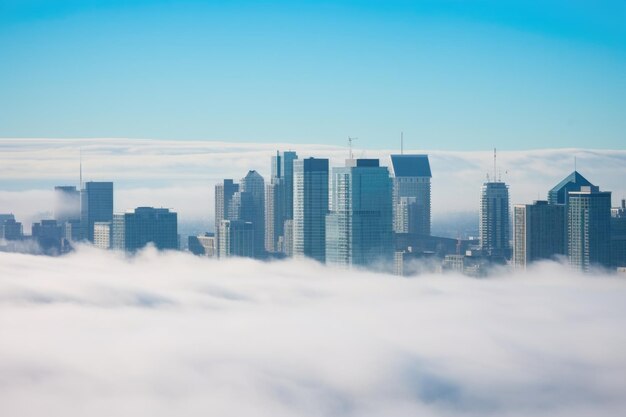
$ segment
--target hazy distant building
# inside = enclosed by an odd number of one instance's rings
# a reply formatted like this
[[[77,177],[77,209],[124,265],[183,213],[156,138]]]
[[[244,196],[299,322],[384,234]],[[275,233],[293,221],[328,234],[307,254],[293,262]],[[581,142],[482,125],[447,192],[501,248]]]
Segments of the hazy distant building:
[[[545,259],[550,259],[560,255],[566,255],[567,251],[565,236],[562,232],[566,223],[566,213],[564,204],[550,204],[546,201],[536,201],[532,204],[514,205],[514,232],[513,261],[516,268],[524,268],[532,262]]]
[[[329,163],[328,159],[308,158],[294,161],[293,204],[293,257],[310,257],[321,262],[325,262],[325,224],[329,206],[328,201],[329,192],[328,188],[329,178]]]
[[[224,179],[222,183],[215,186],[215,220],[214,220],[216,239],[219,246],[219,226],[221,221],[224,220],[230,219],[229,214],[233,195],[239,191],[239,184],[234,183],[232,179]]]
[[[66,242],[63,235],[63,230],[62,226],[58,224],[56,220],[41,220],[41,222],[33,223],[32,228],[32,236],[37,242],[43,253],[51,255],[57,255],[64,252],[68,249]]]
[[[16,240],[21,240],[23,237],[23,228],[21,223],[16,221],[13,214],[0,214],[0,239],[15,241]]]
[[[282,250],[288,258],[293,256],[293,220],[285,220],[284,229],[284,238],[282,242],[283,248],[282,246]]]
[[[113,182],[87,182],[84,189],[81,192],[81,225],[85,238],[91,242],[94,242],[94,222],[108,222],[112,221],[113,215]]]
[[[217,244],[215,234],[211,233],[206,233],[202,235],[192,236],[188,236],[188,248],[190,252],[196,255],[210,257],[217,257]]]
[[[177,221],[177,213],[164,208],[143,207],[139,207],[132,211],[115,215],[112,221],[113,229],[111,233],[112,241],[112,247],[116,249],[122,249],[129,252],[133,252],[142,248],[149,244],[153,244],[158,250],[177,250],[179,247]]]
[[[431,180],[432,176],[429,161],[427,155],[402,155],[391,155],[391,163],[393,174],[393,212],[394,232],[399,233],[412,233],[426,235],[431,235]]]
[[[248,207],[250,215],[238,219],[252,222],[254,230],[254,257],[259,258],[264,257],[265,239],[265,186],[263,177],[258,172],[251,170],[240,182],[241,193],[249,194],[251,205]]]
[[[503,182],[495,181],[493,182],[485,182],[481,188],[481,192],[479,212],[479,224],[480,246],[482,253],[488,256],[510,258],[510,230],[509,197],[508,186]]]
[[[81,208],[80,191],[74,186],[55,186],[54,189],[55,196],[54,211],[54,217],[60,225],[61,224],[69,220],[81,219]]]
[[[281,154],[278,152],[271,160],[271,177],[269,182],[266,187],[265,234],[265,249],[269,252],[280,252],[284,245],[284,233],[285,221],[289,220],[293,218],[293,164],[297,157],[296,152],[290,151],[286,151]]]
[[[112,222],[94,222],[94,246],[101,249],[110,249],[112,244]]]
[[[392,261],[393,250],[392,231],[392,181],[386,167],[380,167],[377,159],[346,160],[346,167],[332,168],[330,211],[326,218],[326,263],[346,266],[374,264],[378,261]]]
[[[626,200],[622,199],[620,207],[613,208],[611,211],[611,263],[613,267],[626,267]]]
[[[582,186],[580,191],[569,192],[568,203],[568,215],[567,219],[568,229],[568,258],[571,266],[582,271],[587,271],[594,266],[610,267],[611,192],[601,192],[597,186]]]
[[[254,233],[255,231],[253,223],[240,220],[221,220],[219,227],[219,237],[220,241],[218,246],[220,258],[231,257],[254,257]]]

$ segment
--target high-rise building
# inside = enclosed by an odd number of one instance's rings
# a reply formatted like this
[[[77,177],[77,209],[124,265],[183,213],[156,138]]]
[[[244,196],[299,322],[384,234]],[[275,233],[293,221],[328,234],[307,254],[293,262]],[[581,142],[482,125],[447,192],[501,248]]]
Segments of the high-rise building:
[[[40,248],[44,253],[52,255],[57,255],[66,251],[69,249],[63,235],[63,230],[62,226],[58,224],[56,220],[46,219],[48,220],[41,220],[41,222],[33,223],[32,228],[32,236],[37,242]]]
[[[194,236],[188,236],[188,248],[190,252],[194,254],[208,257],[213,258],[217,257],[217,251],[216,253],[217,244],[215,234],[211,233],[203,233],[205,234]]]
[[[392,182],[387,167],[380,167],[377,159],[346,160],[346,167],[332,168],[330,199],[330,212],[326,218],[326,260],[327,264],[348,266],[373,264],[379,261],[392,262],[393,251],[392,236]]]
[[[391,165],[393,173],[393,198],[394,232],[399,233],[411,233],[428,236],[431,232],[431,180],[432,176],[429,161],[427,155],[402,155],[391,155]]]
[[[114,248],[132,252],[140,249],[150,243],[160,250],[177,250],[179,247],[177,227],[177,213],[164,208],[143,207],[139,207],[132,211],[115,215],[112,222],[113,229],[111,234]]]
[[[271,160],[271,177],[269,183],[266,187],[265,228],[265,248],[269,253],[281,251],[279,247],[285,247],[279,242],[284,242],[284,226],[285,221],[293,218],[293,164],[297,157],[296,152],[290,151],[286,151],[281,155],[279,151]]]
[[[265,186],[263,177],[257,172],[252,170],[240,181],[241,194],[249,194],[251,203],[250,210],[250,216],[242,216],[237,220],[251,221],[254,229],[254,253],[256,258],[261,258],[264,256],[265,238]]]
[[[0,214],[0,239],[8,240],[21,240],[23,237],[23,228],[21,223],[16,221],[13,214]]]
[[[516,268],[524,268],[532,262],[544,259],[550,259],[560,255],[566,255],[567,251],[565,237],[562,232],[566,223],[566,217],[565,204],[550,204],[546,201],[536,201],[532,204],[514,205],[514,236],[513,261]]]
[[[54,186],[55,196],[54,217],[60,225],[61,224],[69,220],[76,220],[81,218],[81,208],[80,193],[75,186]]]
[[[236,256],[241,257],[254,257],[254,227],[253,223],[240,220],[221,220],[219,227],[219,237],[220,241],[218,246],[219,250],[219,257],[223,258]]]
[[[310,257],[321,262],[325,262],[325,224],[329,206],[328,202],[329,164],[328,159],[308,158],[294,161],[293,200],[293,257]]]
[[[239,184],[234,183],[232,179],[224,179],[222,183],[215,186],[215,217],[214,224],[216,236],[216,240],[219,246],[219,227],[221,220],[230,219],[229,214],[231,210],[230,208],[233,195],[239,191]]]
[[[548,192],[548,204],[562,204],[567,205],[568,202],[569,192],[580,191],[581,187],[586,186],[592,186],[592,184],[577,171],[574,171],[566,177]]]
[[[568,230],[568,256],[570,265],[578,270],[587,271],[594,266],[610,267],[610,248],[611,192],[601,192],[597,186],[582,186],[580,191],[570,191],[568,198],[568,214],[567,218]]]
[[[282,250],[287,257],[293,257],[293,221],[294,220],[290,219],[285,221],[284,226],[284,237],[282,241]]]
[[[101,249],[110,249],[112,244],[112,222],[94,222],[94,246]]]
[[[626,267],[626,200],[622,199],[620,207],[613,208],[611,211],[611,260],[612,266],[617,268],[622,267]]]
[[[479,226],[480,248],[484,255],[500,258],[503,257],[508,259],[510,256],[510,230],[509,199],[508,186],[503,182],[496,181],[492,182],[485,182],[481,188],[481,193],[479,213]]]
[[[112,221],[113,215],[113,182],[87,182],[84,189],[81,192],[81,227],[83,230],[83,236],[92,243],[94,240],[94,222],[108,222]]]

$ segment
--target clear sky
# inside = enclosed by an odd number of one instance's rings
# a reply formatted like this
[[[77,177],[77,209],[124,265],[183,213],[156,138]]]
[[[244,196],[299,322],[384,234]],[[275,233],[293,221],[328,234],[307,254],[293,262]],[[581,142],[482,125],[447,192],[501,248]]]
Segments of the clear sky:
[[[590,147],[623,149],[626,145],[626,1],[614,1],[502,1],[375,1],[315,2],[234,1],[224,2],[190,1],[0,0],[0,137],[118,137],[344,144],[347,136],[358,136],[360,148],[387,148],[403,130],[409,147],[425,149],[520,149],[550,147]]]

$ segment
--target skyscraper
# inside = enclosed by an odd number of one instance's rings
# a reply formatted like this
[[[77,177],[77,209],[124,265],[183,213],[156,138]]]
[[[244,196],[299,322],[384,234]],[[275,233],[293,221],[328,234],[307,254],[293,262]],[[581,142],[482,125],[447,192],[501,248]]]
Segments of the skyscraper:
[[[513,261],[516,268],[524,268],[532,262],[544,259],[549,259],[559,255],[563,255],[567,253],[565,237],[562,232],[566,221],[565,204],[550,204],[546,201],[536,201],[532,204],[514,205],[514,241]]]
[[[112,222],[94,222],[94,246],[101,249],[110,249],[112,244],[112,228],[113,230]]]
[[[219,239],[221,240],[218,245],[219,249],[219,258],[238,256],[239,257],[254,257],[254,227],[253,223],[240,220],[221,220],[219,227]]]
[[[218,253],[219,251],[219,226],[221,221],[229,218],[230,208],[233,195],[239,191],[239,184],[234,183],[232,179],[224,179],[222,183],[215,186],[215,217],[214,224],[216,236],[216,240],[218,243]]]
[[[582,186],[580,191],[569,191],[568,214],[567,218],[568,230],[568,256],[570,265],[578,270],[587,271],[594,266],[610,267],[611,192],[601,192],[597,186]]]
[[[244,218],[239,220],[248,220],[252,222],[254,230],[254,253],[256,258],[261,258],[264,256],[265,236],[265,190],[264,179],[258,172],[251,170],[240,182],[241,193],[246,193],[250,195],[251,199],[251,215],[249,219]]]
[[[593,186],[590,182],[577,171],[574,171],[566,177],[548,192],[548,204],[562,204],[567,205],[568,202],[569,192],[578,191],[584,186]]]
[[[113,182],[87,182],[84,189],[81,192],[81,227],[83,230],[83,236],[92,243],[94,240],[94,222],[108,222],[112,221],[113,215]]]
[[[130,252],[138,250],[150,243],[160,250],[175,250],[179,248],[178,241],[177,214],[165,208],[139,207],[132,211],[127,212],[120,215],[116,214],[112,222],[113,228],[111,235],[113,242],[113,247]]]
[[[510,245],[509,241],[510,235],[509,200],[508,186],[504,183],[500,181],[485,182],[481,188],[481,193],[479,213],[479,225],[480,247],[484,254],[488,256],[510,258]]]
[[[80,193],[75,186],[54,186],[55,195],[54,218],[59,225],[69,220],[76,220],[81,218],[81,208]]]
[[[371,264],[381,260],[390,262],[393,254],[392,237],[392,182],[387,167],[380,167],[377,159],[346,160],[346,167],[332,168],[330,211],[326,218],[326,260],[327,264],[348,266]]]
[[[427,155],[391,155],[391,159],[393,174],[393,197],[394,231],[398,233],[412,233],[427,236],[431,234],[431,181],[432,175]]]
[[[293,163],[297,158],[297,154],[292,151],[285,151],[282,155],[278,152],[271,160],[271,176],[269,184],[267,184],[266,189],[265,228],[265,249],[269,252],[276,252],[280,250],[279,246],[284,247],[280,242],[284,242],[284,233],[285,221],[289,220],[293,218]]]
[[[294,161],[293,204],[293,255],[297,257],[310,257],[321,262],[325,262],[325,224],[329,206],[328,201],[329,163],[328,159],[308,158]]]

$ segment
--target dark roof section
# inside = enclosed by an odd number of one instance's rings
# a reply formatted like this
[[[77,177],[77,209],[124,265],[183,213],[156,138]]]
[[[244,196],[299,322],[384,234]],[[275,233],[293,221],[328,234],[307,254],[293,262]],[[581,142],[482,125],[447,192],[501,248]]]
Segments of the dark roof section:
[[[407,155],[403,154],[401,155],[391,155],[392,166],[395,177],[432,177],[428,156],[424,154],[420,155]]]

